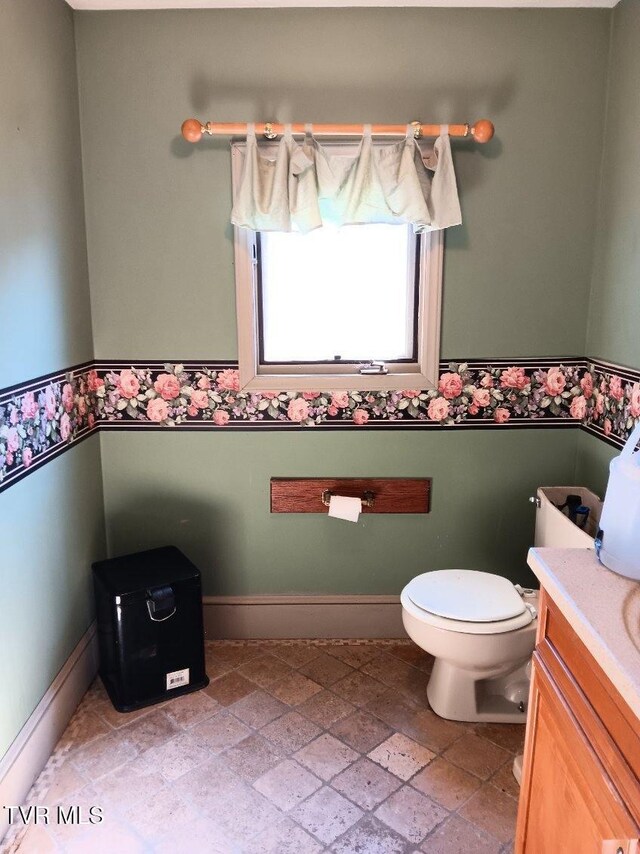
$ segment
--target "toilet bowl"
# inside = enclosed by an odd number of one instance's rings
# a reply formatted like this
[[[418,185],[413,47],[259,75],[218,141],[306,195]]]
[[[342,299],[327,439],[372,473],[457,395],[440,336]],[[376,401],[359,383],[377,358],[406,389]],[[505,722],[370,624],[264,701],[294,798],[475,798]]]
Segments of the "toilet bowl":
[[[401,595],[403,622],[410,639],[436,658],[427,689],[427,695],[431,708],[442,717],[459,721],[525,722],[528,697],[530,661],[534,646],[537,623],[538,591],[520,589],[501,576],[470,570],[442,570],[419,575],[406,585]]]
[[[401,594],[403,624],[410,638],[421,648],[436,658],[427,688],[427,696],[432,709],[442,717],[454,720],[476,722],[525,722],[533,651],[537,625],[538,591],[522,589],[503,577],[491,573],[462,569],[451,569],[423,573],[408,583]],[[535,547],[593,548],[593,531],[579,529],[559,508],[564,506],[568,494],[579,493],[582,504],[590,508],[589,525],[596,531],[601,504],[599,498],[584,487],[541,487],[530,500],[536,505]]]

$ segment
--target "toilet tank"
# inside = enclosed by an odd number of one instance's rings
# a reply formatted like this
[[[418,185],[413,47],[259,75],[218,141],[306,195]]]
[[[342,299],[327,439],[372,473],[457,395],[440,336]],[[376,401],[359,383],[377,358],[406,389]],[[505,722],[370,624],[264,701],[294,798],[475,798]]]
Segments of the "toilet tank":
[[[573,548],[594,548],[594,539],[597,533],[602,505],[601,499],[585,487],[540,487],[537,491],[537,506],[534,545],[538,547]],[[576,494],[581,496],[582,504],[591,510],[584,530],[572,522],[558,507],[564,503],[568,494]]]

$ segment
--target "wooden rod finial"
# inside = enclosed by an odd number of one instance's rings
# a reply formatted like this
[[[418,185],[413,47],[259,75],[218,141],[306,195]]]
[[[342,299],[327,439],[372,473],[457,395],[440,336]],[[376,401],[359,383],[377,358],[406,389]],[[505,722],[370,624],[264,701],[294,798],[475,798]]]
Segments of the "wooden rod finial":
[[[491,140],[494,134],[494,125],[490,120],[484,119],[476,121],[473,126],[471,132],[474,139],[477,143],[485,143]]]
[[[203,134],[203,128],[201,122],[193,118],[191,118],[184,121],[181,127],[181,132],[184,139],[191,143],[195,143],[199,142]]]

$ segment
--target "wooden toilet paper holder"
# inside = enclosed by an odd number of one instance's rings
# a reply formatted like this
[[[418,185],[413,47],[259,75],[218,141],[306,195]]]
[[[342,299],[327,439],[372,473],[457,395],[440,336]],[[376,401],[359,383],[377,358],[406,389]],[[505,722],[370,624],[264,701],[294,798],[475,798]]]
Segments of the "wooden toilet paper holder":
[[[431,480],[427,478],[378,478],[374,477],[360,478],[338,477],[271,477],[270,482],[270,512],[275,513],[314,513],[326,515],[331,496],[355,497],[362,501],[362,512],[368,514],[378,514],[399,513],[403,514],[428,513],[430,509]]]

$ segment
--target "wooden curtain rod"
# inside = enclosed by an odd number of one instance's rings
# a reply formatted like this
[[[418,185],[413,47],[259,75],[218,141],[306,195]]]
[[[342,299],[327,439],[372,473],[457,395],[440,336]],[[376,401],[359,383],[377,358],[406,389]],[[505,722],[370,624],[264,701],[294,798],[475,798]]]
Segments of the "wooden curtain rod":
[[[487,143],[494,136],[494,124],[485,118],[472,124],[451,124],[447,126],[438,124],[423,124],[419,122],[410,122],[415,128],[415,137],[437,137],[442,131],[443,127],[448,127],[448,132],[451,137],[471,137],[478,143]],[[199,142],[204,134],[212,136],[246,136],[248,127],[247,123],[219,123],[209,122],[202,124],[198,119],[190,118],[183,122],[181,130],[183,136],[188,142],[195,143]],[[333,136],[360,136],[363,132],[363,124],[313,124],[313,134]],[[371,127],[373,136],[404,136],[406,132],[406,125],[393,125],[373,124]],[[256,133],[270,139],[284,133],[285,127],[282,123],[255,123]],[[305,123],[291,124],[292,134],[305,134]]]

